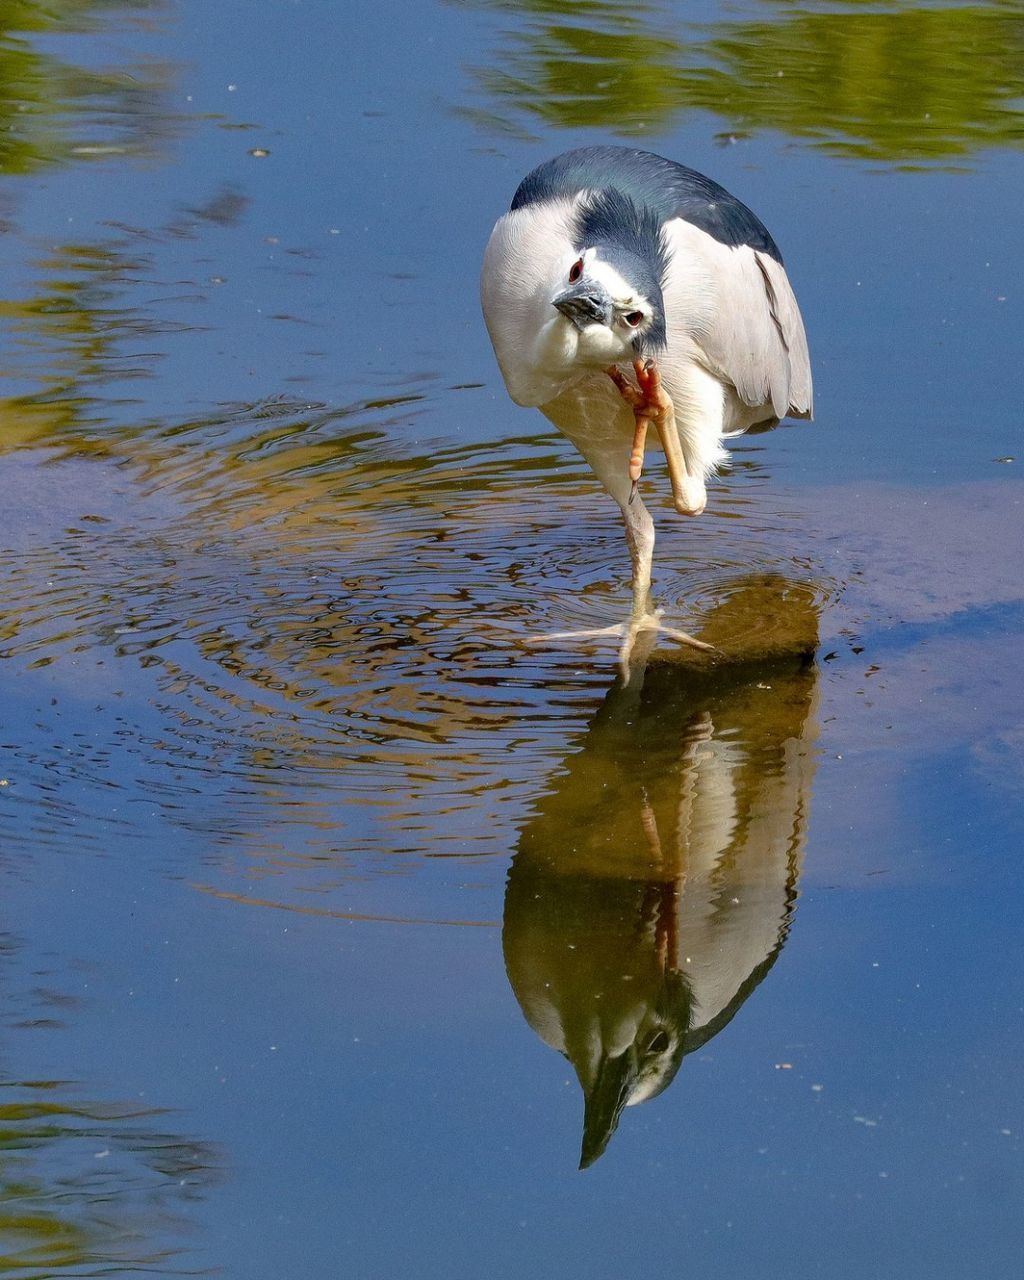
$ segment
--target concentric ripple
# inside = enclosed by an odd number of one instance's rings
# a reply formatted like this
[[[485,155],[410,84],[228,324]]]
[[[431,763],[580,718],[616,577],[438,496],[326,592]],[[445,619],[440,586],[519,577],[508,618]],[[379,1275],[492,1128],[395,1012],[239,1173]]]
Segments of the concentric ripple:
[[[10,506],[5,516],[0,650],[7,661],[48,671],[54,705],[8,707],[2,744],[8,778],[0,819],[12,842],[102,843],[104,824],[117,823],[145,838],[157,819],[193,836],[213,864],[253,882],[302,870],[301,890],[309,894],[421,865],[424,855],[461,858],[507,852],[513,825],[565,755],[567,736],[587,718],[614,677],[615,642],[557,648],[526,648],[523,637],[617,623],[628,611],[628,559],[617,512],[564,441],[545,435],[467,448],[424,436],[415,395],[339,411],[292,405],[255,406],[94,454],[22,452],[1,459]],[[762,653],[772,626],[753,584],[782,582],[801,607],[778,616],[816,617],[837,588],[810,552],[806,521],[768,486],[750,456],[739,454],[733,473],[712,494],[710,519],[682,523],[667,509],[654,465],[648,498],[659,528],[655,587],[670,623],[699,631],[703,619],[718,618],[715,643],[737,655]]]

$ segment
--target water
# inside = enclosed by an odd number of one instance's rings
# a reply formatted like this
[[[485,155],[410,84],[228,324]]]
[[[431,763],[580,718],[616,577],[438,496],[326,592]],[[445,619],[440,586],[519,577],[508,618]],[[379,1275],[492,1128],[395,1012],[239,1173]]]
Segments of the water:
[[[1017,1274],[1022,1216],[1021,680],[1020,287],[1019,5],[678,5],[443,3],[365,9],[324,0],[24,3],[0,6],[2,349],[0,407],[0,822],[5,914],[0,950],[0,1270],[12,1275],[447,1276],[1008,1276]],[[505,397],[476,307],[476,273],[487,232],[524,172],[561,147],[629,137],[706,171],[756,207],[783,249],[812,340],[818,419],[740,440],[700,522],[675,519],[657,466],[643,482],[657,523],[656,591],[669,619],[716,642],[718,661],[657,646],[643,678],[622,686],[611,646],[525,648],[529,633],[606,625],[626,610],[628,561],[615,511],[566,442]]]

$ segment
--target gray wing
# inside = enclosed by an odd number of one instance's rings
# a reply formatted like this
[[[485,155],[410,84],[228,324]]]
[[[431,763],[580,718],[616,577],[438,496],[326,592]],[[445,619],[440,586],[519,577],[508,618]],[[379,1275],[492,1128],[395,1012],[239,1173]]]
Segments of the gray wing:
[[[670,330],[679,327],[696,346],[698,357],[713,374],[731,384],[744,405],[769,410],[777,418],[788,416],[811,418],[813,410],[813,390],[808,347],[800,311],[782,263],[752,245],[725,245],[684,219],[676,219],[666,225],[672,251],[669,273],[671,284],[666,297]]]

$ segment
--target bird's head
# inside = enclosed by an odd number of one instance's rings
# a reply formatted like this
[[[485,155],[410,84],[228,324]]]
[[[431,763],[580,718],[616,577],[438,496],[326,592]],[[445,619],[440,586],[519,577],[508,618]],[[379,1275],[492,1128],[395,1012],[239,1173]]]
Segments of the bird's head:
[[[656,219],[616,191],[596,192],[581,208],[575,228],[577,243],[562,259],[560,276],[555,281],[551,302],[562,318],[567,345],[574,351],[574,363],[586,367],[601,367],[655,354],[665,346],[666,334],[662,283],[668,259]]]
[[[568,325],[566,336],[575,353],[575,363],[588,367],[602,368],[612,364],[632,361],[642,355],[652,354],[664,346],[664,306],[660,283],[640,257],[604,247],[587,247],[568,266],[551,301]]]
[[[643,1102],[660,1094],[673,1080],[684,1057],[687,1033],[693,1013],[692,990],[686,977],[674,969],[666,974],[655,1001],[643,1011],[634,1026],[631,1040],[622,1044],[627,1024],[610,1025],[603,1022],[600,1046],[593,1044],[589,1058],[574,1063],[586,1098],[580,1168],[587,1168],[604,1152],[617,1126],[623,1108]]]

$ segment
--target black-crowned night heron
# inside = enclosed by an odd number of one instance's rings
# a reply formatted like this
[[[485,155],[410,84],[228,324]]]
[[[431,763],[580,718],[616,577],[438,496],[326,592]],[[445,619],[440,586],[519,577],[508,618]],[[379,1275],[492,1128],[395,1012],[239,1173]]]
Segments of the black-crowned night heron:
[[[653,423],[664,450],[677,512],[696,516],[706,507],[705,479],[726,456],[722,439],[787,416],[812,417],[812,378],[802,319],[779,252],[767,229],[748,208],[706,176],[657,155],[621,147],[587,147],[565,153],[535,168],[518,186],[509,211],[497,221],[486,250],[480,286],[484,316],[509,395],[518,405],[537,407],[573,441],[622,510],[633,570],[631,615],[626,623],[594,632],[560,633],[544,639],[613,634],[621,636],[620,661],[625,675],[638,633],[655,629],[700,648],[702,642],[661,625],[650,596],[654,525],[637,493],[647,429]],[[632,365],[636,384],[622,371]]]

